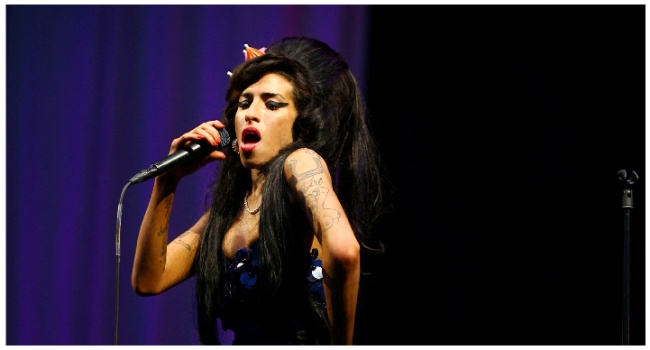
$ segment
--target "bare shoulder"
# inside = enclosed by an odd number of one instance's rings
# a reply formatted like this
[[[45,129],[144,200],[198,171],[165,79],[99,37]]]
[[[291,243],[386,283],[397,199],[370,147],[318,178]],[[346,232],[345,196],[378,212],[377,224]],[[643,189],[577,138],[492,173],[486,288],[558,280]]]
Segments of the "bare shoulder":
[[[333,227],[338,227],[342,223],[343,209],[333,188],[331,177],[325,161],[318,153],[308,149],[300,149],[295,151],[287,157],[284,166],[285,177],[293,195],[303,206],[308,219],[319,240],[323,239],[322,235]]]
[[[311,181],[326,182],[328,185],[331,181],[330,176],[325,160],[316,152],[307,148],[301,148],[291,153],[287,158],[284,165],[284,171],[286,180],[294,187],[306,181],[313,182]]]
[[[284,165],[284,169],[287,180],[293,177],[298,181],[304,180],[307,177],[312,177],[319,174],[329,174],[325,160],[316,152],[307,148],[300,148],[300,149],[293,151],[287,158]]]

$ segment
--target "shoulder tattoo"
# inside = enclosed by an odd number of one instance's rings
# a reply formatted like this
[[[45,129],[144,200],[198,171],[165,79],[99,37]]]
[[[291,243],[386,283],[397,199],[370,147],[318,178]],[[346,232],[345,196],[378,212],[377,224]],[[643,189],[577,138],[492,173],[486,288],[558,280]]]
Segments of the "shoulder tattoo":
[[[308,164],[300,164],[302,168],[308,167],[302,172],[298,172],[299,160],[293,159],[288,162],[291,168],[293,181],[304,198],[308,214],[312,220],[318,219],[318,223],[323,231],[329,229],[341,216],[341,212],[335,209],[326,207],[325,203],[330,191],[330,187],[324,185],[324,176],[325,171],[320,158],[315,152],[308,150],[308,152],[314,155],[310,158],[313,162]]]

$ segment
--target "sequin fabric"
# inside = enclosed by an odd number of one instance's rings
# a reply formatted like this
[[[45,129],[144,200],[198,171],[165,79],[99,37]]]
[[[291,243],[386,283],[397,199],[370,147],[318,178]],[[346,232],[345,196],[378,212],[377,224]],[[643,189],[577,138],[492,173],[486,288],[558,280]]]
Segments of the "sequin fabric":
[[[290,305],[278,315],[274,315],[271,319],[278,322],[267,322],[262,320],[259,308],[260,297],[256,288],[259,269],[259,259],[256,246],[249,247],[242,248],[236,253],[234,261],[230,262],[228,266],[228,280],[225,299],[227,300],[224,309],[222,322],[224,329],[229,329],[235,332],[234,344],[285,344],[308,345],[325,344],[328,340],[328,336],[326,316],[326,302],[322,279],[322,262],[318,257],[318,250],[314,248],[309,256],[309,265],[304,266],[304,281],[295,285],[304,286],[307,296],[304,303],[299,302]]]

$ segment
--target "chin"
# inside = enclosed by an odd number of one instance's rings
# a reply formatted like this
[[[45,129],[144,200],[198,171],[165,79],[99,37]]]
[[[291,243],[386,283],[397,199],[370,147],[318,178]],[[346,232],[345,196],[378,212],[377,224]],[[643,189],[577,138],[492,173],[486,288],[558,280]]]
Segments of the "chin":
[[[252,169],[257,168],[267,163],[270,159],[262,159],[262,157],[251,155],[247,156],[241,156],[241,161],[243,166],[248,169]]]

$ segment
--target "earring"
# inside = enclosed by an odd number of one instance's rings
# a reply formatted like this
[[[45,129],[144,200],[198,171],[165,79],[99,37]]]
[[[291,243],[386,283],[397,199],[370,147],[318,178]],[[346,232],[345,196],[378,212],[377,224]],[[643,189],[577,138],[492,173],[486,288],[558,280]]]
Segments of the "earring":
[[[239,154],[238,146],[238,142],[237,139],[234,139],[231,144],[232,148],[235,153]]]

